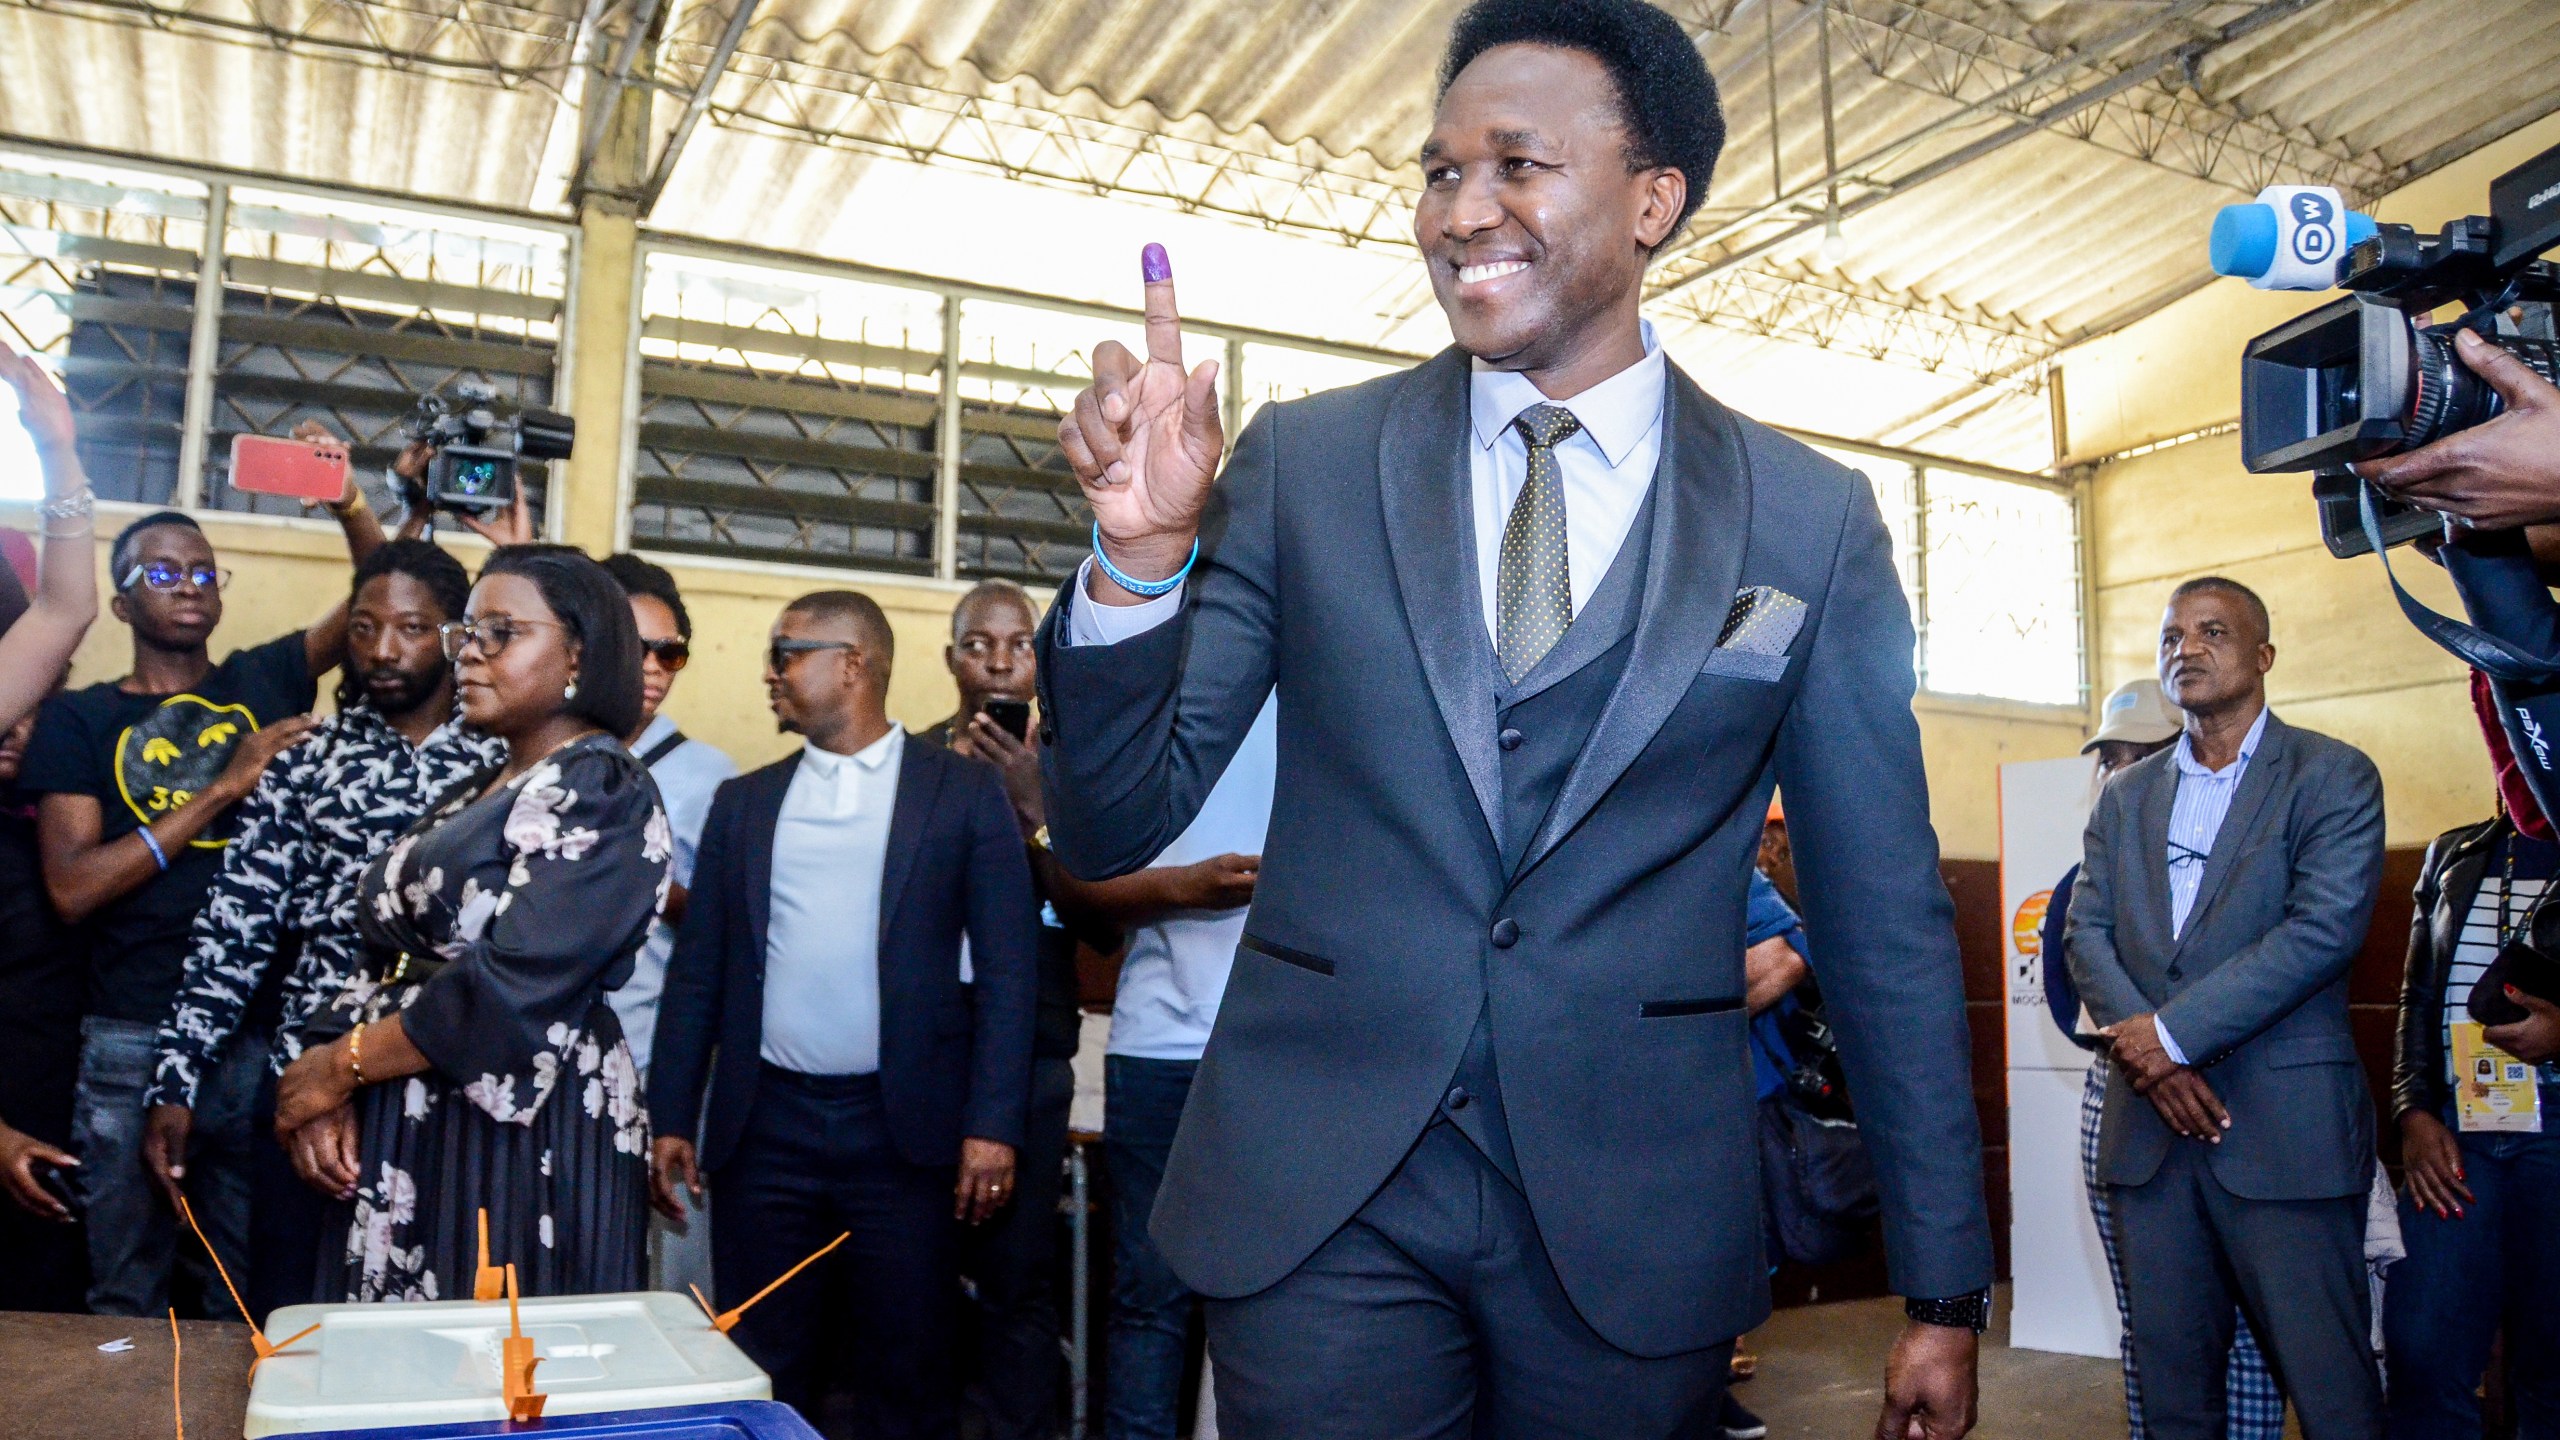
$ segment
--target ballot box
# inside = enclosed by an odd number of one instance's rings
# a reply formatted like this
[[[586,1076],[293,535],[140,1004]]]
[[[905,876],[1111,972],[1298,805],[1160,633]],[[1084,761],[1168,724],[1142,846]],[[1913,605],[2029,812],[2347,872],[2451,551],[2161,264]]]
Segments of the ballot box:
[[[252,1380],[244,1427],[245,1437],[360,1431],[379,1437],[505,1433],[468,1424],[506,1420],[501,1360],[511,1326],[508,1301],[285,1306],[271,1314],[263,1333],[278,1346],[313,1325],[319,1328],[264,1360]],[[770,1400],[770,1379],[688,1298],[668,1292],[522,1299],[517,1320],[539,1358],[532,1387],[544,1397],[544,1426],[582,1416],[622,1416],[677,1407],[730,1406],[726,1413],[692,1422],[715,1428],[576,1431],[580,1436],[721,1437],[798,1436],[806,1430],[741,1429],[739,1402]]]

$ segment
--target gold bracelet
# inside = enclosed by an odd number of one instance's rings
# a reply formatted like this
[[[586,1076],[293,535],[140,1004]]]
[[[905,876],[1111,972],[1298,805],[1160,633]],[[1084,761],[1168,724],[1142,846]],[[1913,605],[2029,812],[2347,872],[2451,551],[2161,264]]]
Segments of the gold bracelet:
[[[352,1075],[356,1086],[360,1088],[366,1084],[361,1067],[361,1036],[367,1022],[358,1022],[348,1036],[348,1050]]]

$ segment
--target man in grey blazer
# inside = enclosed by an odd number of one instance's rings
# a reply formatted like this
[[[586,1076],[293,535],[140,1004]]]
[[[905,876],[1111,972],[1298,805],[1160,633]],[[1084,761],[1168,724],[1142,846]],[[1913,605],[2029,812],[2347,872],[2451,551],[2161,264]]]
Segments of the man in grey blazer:
[[[2265,605],[2244,585],[2208,576],[2178,586],[2163,617],[2158,664],[2164,690],[2187,717],[2180,743],[2130,768],[2102,794],[2084,839],[2085,863],[2072,900],[2066,941],[2074,984],[2110,1043],[2114,1067],[2101,1123],[2099,1167],[2117,1217],[2146,1422],[2155,1440],[2219,1439],[2225,1418],[2223,1378],[2236,1300],[2294,1405],[2307,1440],[2363,1440],[2381,1433],[2362,1243],[2374,1154],[2372,1109],[2349,1029],[2348,976],[2378,890],[2384,843],[2382,788],[2374,764],[2351,745],[2285,724],[2267,709],[2264,678],[2275,657]]]
[[[1165,1175],[1150,1230],[1181,1279],[1207,1297],[1222,1432],[1263,1439],[1695,1435],[1714,1416],[1732,1339],[1769,1313],[1742,994],[1745,888],[1773,784],[1782,780],[1821,976],[1879,1173],[1892,1281],[1918,1307],[1889,1368],[1879,1434],[1953,1440],[1973,1423],[1975,1339],[1991,1273],[1959,964],[1911,711],[1913,632],[1873,493],[1858,474],[1718,405],[1667,361],[1638,312],[1646,263],[1702,200],[1723,130],[1711,79],[1678,22],[1636,0],[1486,0],[1458,20],[1424,166],[1415,237],[1458,345],[1408,372],[1260,410],[1212,486],[1223,444],[1212,363],[1185,374],[1168,259],[1148,247],[1146,359],[1105,343],[1060,440],[1095,511],[1098,549],[1043,622],[1043,736],[1058,857],[1087,878],[1140,868],[1185,828],[1270,694],[1278,691],[1277,794],[1250,919]]]

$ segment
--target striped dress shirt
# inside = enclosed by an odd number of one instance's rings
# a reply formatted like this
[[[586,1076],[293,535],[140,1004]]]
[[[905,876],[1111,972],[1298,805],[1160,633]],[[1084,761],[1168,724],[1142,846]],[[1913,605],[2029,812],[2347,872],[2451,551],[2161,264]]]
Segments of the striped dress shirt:
[[[2195,756],[2189,736],[2181,735],[2173,756],[2178,778],[2167,831],[2167,870],[2171,895],[2173,937],[2180,936],[2193,908],[2210,853],[2265,730],[2270,712],[2263,708],[2241,743],[2236,760],[2219,771],[2206,768]],[[2163,1045],[2172,1060],[2181,1065],[2189,1063],[2167,1030],[2154,1019]]]

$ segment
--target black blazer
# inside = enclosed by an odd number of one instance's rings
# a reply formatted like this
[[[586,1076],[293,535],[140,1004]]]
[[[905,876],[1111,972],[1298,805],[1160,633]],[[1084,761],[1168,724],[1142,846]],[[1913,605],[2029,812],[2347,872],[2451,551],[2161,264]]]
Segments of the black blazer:
[[[903,748],[882,878],[880,1072],[890,1128],[901,1154],[917,1165],[953,1164],[964,1136],[1020,1145],[1028,1094],[1036,976],[1037,908],[1021,836],[997,771],[910,737]],[[774,836],[781,806],[800,759],[797,754],[721,785],[704,828],[685,917],[669,962],[648,1089],[655,1133],[692,1139],[701,1113],[700,1164],[715,1172],[729,1159],[745,1129],[757,1089]],[[964,929],[970,942],[975,984],[961,984],[957,963]],[[707,1113],[700,1106],[706,1080],[712,1094]]]
[[[1783,780],[1812,945],[1882,1189],[1886,1245],[1896,1291],[1923,1298],[1965,1295],[1993,1279],[1953,908],[1938,870],[1914,713],[1913,628],[1872,489],[1856,473],[1721,407],[1671,366],[1640,610],[1625,664],[1541,823],[1507,821],[1506,765],[1478,581],[1469,505],[1469,358],[1454,349],[1411,371],[1259,410],[1224,468],[1181,619],[1107,647],[1059,643],[1079,597],[1070,581],[1044,625],[1039,669],[1055,848],[1070,872],[1097,877],[1143,867],[1188,824],[1276,685],[1278,793],[1247,930],[1164,1176],[1150,1230],[1178,1275],[1208,1296],[1249,1295],[1289,1273],[1386,1181],[1430,1119],[1488,1005],[1509,1137],[1541,1237],[1574,1307],[1610,1342],[1645,1356],[1703,1347],[1753,1328],[1768,1312],[1742,961],[1746,891],[1773,783]]]

